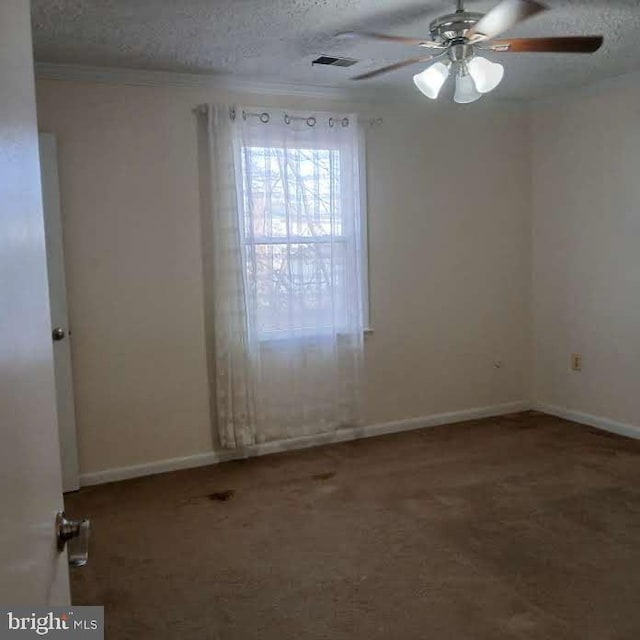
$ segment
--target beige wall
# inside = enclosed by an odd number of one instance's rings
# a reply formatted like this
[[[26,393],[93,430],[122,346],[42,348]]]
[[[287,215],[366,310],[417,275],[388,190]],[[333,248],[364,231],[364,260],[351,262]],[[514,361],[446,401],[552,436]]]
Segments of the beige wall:
[[[640,107],[640,88],[636,78],[636,88],[604,87],[596,93],[567,98],[536,108],[532,118],[533,158],[534,336],[535,370],[534,399],[567,409],[640,426]],[[583,372],[570,372],[570,355],[573,351],[583,354]]]
[[[37,83],[40,127],[58,137],[81,469],[85,473],[210,451],[212,446],[205,358],[196,129],[192,106],[230,97],[199,89],[139,87],[43,80]],[[530,359],[530,189],[529,123],[527,113],[505,108],[459,108],[437,113],[431,104],[420,104],[420,109],[352,104],[339,107],[385,118],[383,125],[370,130],[368,150],[371,321],[374,332],[366,341],[367,382],[366,422],[370,424],[529,399]],[[251,97],[241,101],[247,104],[305,106],[304,100]],[[307,101],[316,108],[335,106],[319,100]],[[492,366],[497,357],[505,362],[501,370]]]

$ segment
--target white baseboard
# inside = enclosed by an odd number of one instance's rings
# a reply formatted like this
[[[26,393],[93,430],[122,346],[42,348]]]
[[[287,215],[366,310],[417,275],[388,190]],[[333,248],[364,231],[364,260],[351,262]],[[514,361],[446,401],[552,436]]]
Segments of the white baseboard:
[[[533,408],[538,411],[597,428],[620,435],[636,439],[640,439],[640,427],[629,423],[624,423],[600,416],[596,416],[572,410],[557,406],[539,402],[533,402]]]
[[[131,466],[104,470],[80,475],[80,486],[87,486],[157,474],[172,471],[209,465],[231,460],[247,458],[285,451],[308,448],[323,445],[436,426],[487,417],[498,416],[527,410],[531,408],[531,403],[527,401],[519,401],[497,405],[438,414],[427,416],[340,430],[330,433],[302,437],[254,445],[240,450],[214,451]]]

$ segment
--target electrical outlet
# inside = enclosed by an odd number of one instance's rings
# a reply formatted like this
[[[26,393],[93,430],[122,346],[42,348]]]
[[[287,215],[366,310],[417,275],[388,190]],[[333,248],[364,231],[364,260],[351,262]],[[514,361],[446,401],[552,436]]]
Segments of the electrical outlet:
[[[573,353],[571,356],[571,369],[574,371],[582,371],[582,355],[577,353]]]

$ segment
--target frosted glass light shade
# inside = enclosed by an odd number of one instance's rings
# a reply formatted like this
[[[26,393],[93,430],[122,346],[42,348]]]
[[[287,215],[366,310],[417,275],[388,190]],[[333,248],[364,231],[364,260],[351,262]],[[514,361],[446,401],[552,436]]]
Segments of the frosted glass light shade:
[[[479,99],[482,95],[476,88],[473,78],[468,74],[464,73],[456,75],[456,85],[454,97],[454,101],[461,104],[471,103]]]
[[[436,99],[449,74],[449,65],[441,62],[436,62],[420,73],[413,76],[413,81],[417,88],[426,96],[431,99]]]
[[[498,63],[494,63],[483,57],[475,56],[467,64],[468,71],[474,81],[477,91],[481,93],[487,93],[496,88],[503,78],[504,72],[504,67]]]

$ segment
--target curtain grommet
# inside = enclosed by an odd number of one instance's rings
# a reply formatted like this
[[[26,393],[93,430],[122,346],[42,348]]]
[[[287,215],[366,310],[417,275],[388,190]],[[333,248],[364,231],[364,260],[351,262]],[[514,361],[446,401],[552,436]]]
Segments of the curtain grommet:
[[[311,116],[306,119],[306,124],[310,127],[311,127],[315,126],[316,122],[316,118],[313,116]]]
[[[346,127],[349,126],[349,119],[346,117],[344,117],[341,122],[342,127]]]

